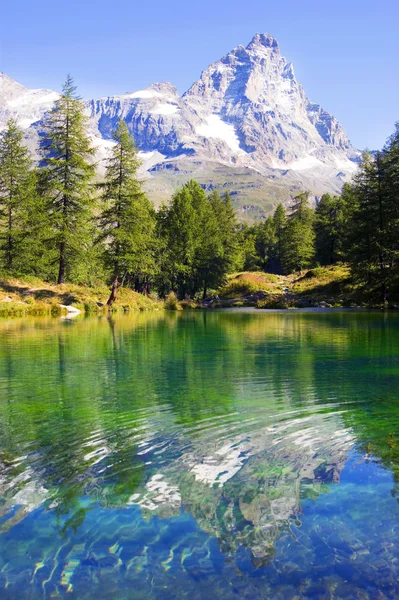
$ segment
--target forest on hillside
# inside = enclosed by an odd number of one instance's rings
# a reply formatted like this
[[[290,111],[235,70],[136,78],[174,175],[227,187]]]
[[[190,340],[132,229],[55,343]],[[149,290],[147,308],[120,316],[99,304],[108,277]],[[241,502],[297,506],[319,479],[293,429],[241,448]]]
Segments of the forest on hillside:
[[[83,104],[78,96],[72,79],[68,76],[61,95],[45,118],[40,166],[34,166],[16,121],[10,120],[0,135],[0,273],[15,276],[34,275],[50,282],[69,282],[94,285],[106,282],[113,286],[109,304],[116,299],[118,287],[125,286],[146,294],[153,292],[164,298],[172,290],[181,298],[205,297],[225,283],[227,274],[243,270],[255,270],[287,275],[314,266],[348,262],[354,281],[374,290],[382,304],[399,294],[399,125],[381,151],[372,154],[365,152],[353,181],[345,185],[340,196],[324,195],[318,202],[315,210],[309,206],[309,192],[297,194],[288,210],[280,203],[271,216],[252,226],[238,223],[229,194],[220,195],[215,189],[208,194],[195,180],[185,184],[157,212],[146,195],[137,174],[140,164],[137,150],[124,120],[120,121],[114,133],[115,144],[110,152],[103,181],[96,180],[95,151],[88,136]]]

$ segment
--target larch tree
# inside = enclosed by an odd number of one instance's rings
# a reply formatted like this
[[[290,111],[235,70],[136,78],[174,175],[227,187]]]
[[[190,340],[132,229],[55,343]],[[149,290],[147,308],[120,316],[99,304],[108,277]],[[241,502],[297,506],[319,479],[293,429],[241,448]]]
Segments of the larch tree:
[[[275,236],[275,243],[270,260],[272,272],[281,274],[283,269],[282,268],[282,256],[283,250],[284,236],[287,219],[286,211],[281,201],[277,206],[273,215],[273,221]]]
[[[250,271],[259,271],[261,268],[261,257],[260,257],[256,246],[257,240],[257,231],[256,226],[245,223],[239,225],[238,236],[241,259],[241,262],[239,270]]]
[[[169,206],[164,208],[160,221],[160,234],[163,238],[165,251],[163,276],[168,282],[171,289],[176,292],[179,297],[183,298],[187,295],[194,295],[198,290],[198,270],[201,261],[199,250],[204,234],[203,228],[204,204],[208,201],[204,192],[197,182],[190,181],[175,193]],[[204,248],[203,260],[207,254]]]
[[[315,214],[316,250],[316,258],[321,265],[330,265],[336,263],[339,257],[339,231],[341,222],[340,198],[336,196],[333,197],[329,194],[324,194],[316,207]]]
[[[314,212],[309,206],[308,193],[301,193],[294,198],[294,203],[291,213],[288,218],[286,226],[284,230],[284,240],[282,254],[282,263],[285,271],[289,273],[299,271],[312,265],[314,259],[315,251]]]
[[[107,163],[105,181],[99,186],[102,190],[101,202],[102,206],[99,219],[100,232],[100,239],[103,243],[105,264],[112,277],[112,291],[107,305],[112,305],[116,297],[118,286],[128,278],[137,291],[148,290],[150,279],[156,272],[156,262],[155,213],[153,205],[148,199],[137,176],[137,172],[140,165],[134,141],[128,130],[125,121],[121,120],[118,124],[114,137],[115,144]]]
[[[387,255],[388,260],[389,278],[394,280],[398,271],[399,257],[399,159],[399,123],[396,124],[394,133],[390,136],[383,150],[384,172],[385,183],[384,188],[384,192],[386,196],[385,216],[384,229],[385,241],[389,248],[389,252]]]
[[[32,163],[27,148],[23,143],[23,135],[21,130],[14,119],[10,119],[5,130],[0,135],[0,225],[1,253],[3,266],[7,269],[22,270],[22,245],[24,237],[28,230],[27,213],[29,205],[32,201],[35,194],[34,177],[31,169]]]
[[[84,256],[90,241],[90,227],[93,205],[92,181],[95,174],[95,166],[92,160],[95,152],[87,131],[87,118],[84,111],[84,104],[77,95],[73,79],[68,75],[60,97],[55,102],[44,123],[44,134],[41,146],[45,172],[44,185],[51,232],[49,239],[50,248],[56,250],[58,270],[57,284],[63,283],[67,273],[69,276],[73,263],[84,260]]]
[[[266,271],[273,272],[273,256],[276,245],[276,233],[273,218],[270,216],[256,226],[256,249],[261,261],[262,270]]]
[[[385,159],[383,153],[377,153],[375,157],[366,152],[363,156],[360,166],[351,186],[353,203],[351,218],[348,224],[348,256],[355,277],[371,286],[379,286],[382,301],[385,302],[387,298],[387,285],[388,273],[391,260],[390,231],[389,217],[391,205],[387,183]]]
[[[217,192],[212,192],[209,197],[198,183],[192,180],[175,193],[169,206],[163,206],[158,214],[158,230],[163,249],[161,263],[160,289],[164,290],[168,288],[176,291],[179,297],[194,296],[201,291],[204,299],[209,289],[215,289],[223,283],[226,275],[237,262],[238,244],[235,216],[229,195],[221,198]]]
[[[169,288],[174,291],[182,298],[188,293],[193,274],[193,266],[196,244],[196,215],[192,201],[192,197],[186,185],[177,191],[172,198],[170,205],[163,208],[158,215],[159,233],[163,243],[162,278],[163,282],[161,287],[165,289]]]
[[[218,234],[222,247],[222,255],[219,261],[218,270],[221,281],[225,278],[226,274],[230,273],[240,267],[240,253],[238,233],[238,224],[237,219],[230,194],[227,192],[222,196],[216,191],[212,191],[209,196],[209,200],[214,212],[218,226]]]
[[[193,264],[193,274],[191,288],[188,290],[190,295],[194,295],[200,290],[202,290],[202,296],[204,300],[210,287],[216,288],[221,278],[221,271],[223,271],[224,251],[221,229],[217,219],[217,214],[214,208],[201,185],[197,182],[193,180],[186,184],[190,192],[196,217],[195,218],[196,240]]]

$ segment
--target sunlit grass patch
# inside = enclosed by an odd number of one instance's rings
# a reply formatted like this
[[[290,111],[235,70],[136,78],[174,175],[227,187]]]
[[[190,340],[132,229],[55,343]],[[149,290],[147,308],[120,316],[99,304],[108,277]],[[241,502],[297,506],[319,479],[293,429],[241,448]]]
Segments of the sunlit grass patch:
[[[50,284],[37,278],[31,277],[20,279],[5,277],[0,279],[0,316],[15,315],[15,316],[60,314],[65,311],[59,305],[73,306],[85,313],[98,313],[107,310],[106,303],[110,293],[109,287],[103,284],[93,287],[68,283],[59,285]],[[121,287],[118,291],[117,300],[113,306],[111,311],[149,310],[163,307],[163,302],[153,297],[147,297],[128,288]]]
[[[227,298],[231,298],[250,295],[260,291],[271,292],[275,290],[275,285],[279,281],[279,277],[273,274],[258,272],[242,272],[231,275],[227,282],[219,291],[219,296]]]

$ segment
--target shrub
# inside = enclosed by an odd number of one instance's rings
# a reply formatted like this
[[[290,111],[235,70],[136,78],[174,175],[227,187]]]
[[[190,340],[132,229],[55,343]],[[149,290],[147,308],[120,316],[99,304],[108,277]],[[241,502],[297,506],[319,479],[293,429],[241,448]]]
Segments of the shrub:
[[[180,306],[176,295],[174,291],[171,291],[166,298],[164,306],[166,310],[180,310]]]
[[[199,306],[195,301],[191,300],[181,300],[179,304],[181,309],[186,310],[191,309],[195,309],[199,308]]]

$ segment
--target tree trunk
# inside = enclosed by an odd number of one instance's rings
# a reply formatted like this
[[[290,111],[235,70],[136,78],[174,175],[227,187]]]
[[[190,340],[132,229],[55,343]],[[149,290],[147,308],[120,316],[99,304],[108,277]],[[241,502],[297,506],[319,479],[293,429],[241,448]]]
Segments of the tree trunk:
[[[61,241],[60,245],[59,266],[59,271],[58,275],[57,284],[62,284],[64,283],[65,271],[65,243]]]
[[[107,302],[107,304],[110,308],[112,306],[115,301],[117,296],[118,282],[118,276],[115,276],[114,280],[112,285],[111,292],[110,296]]]

